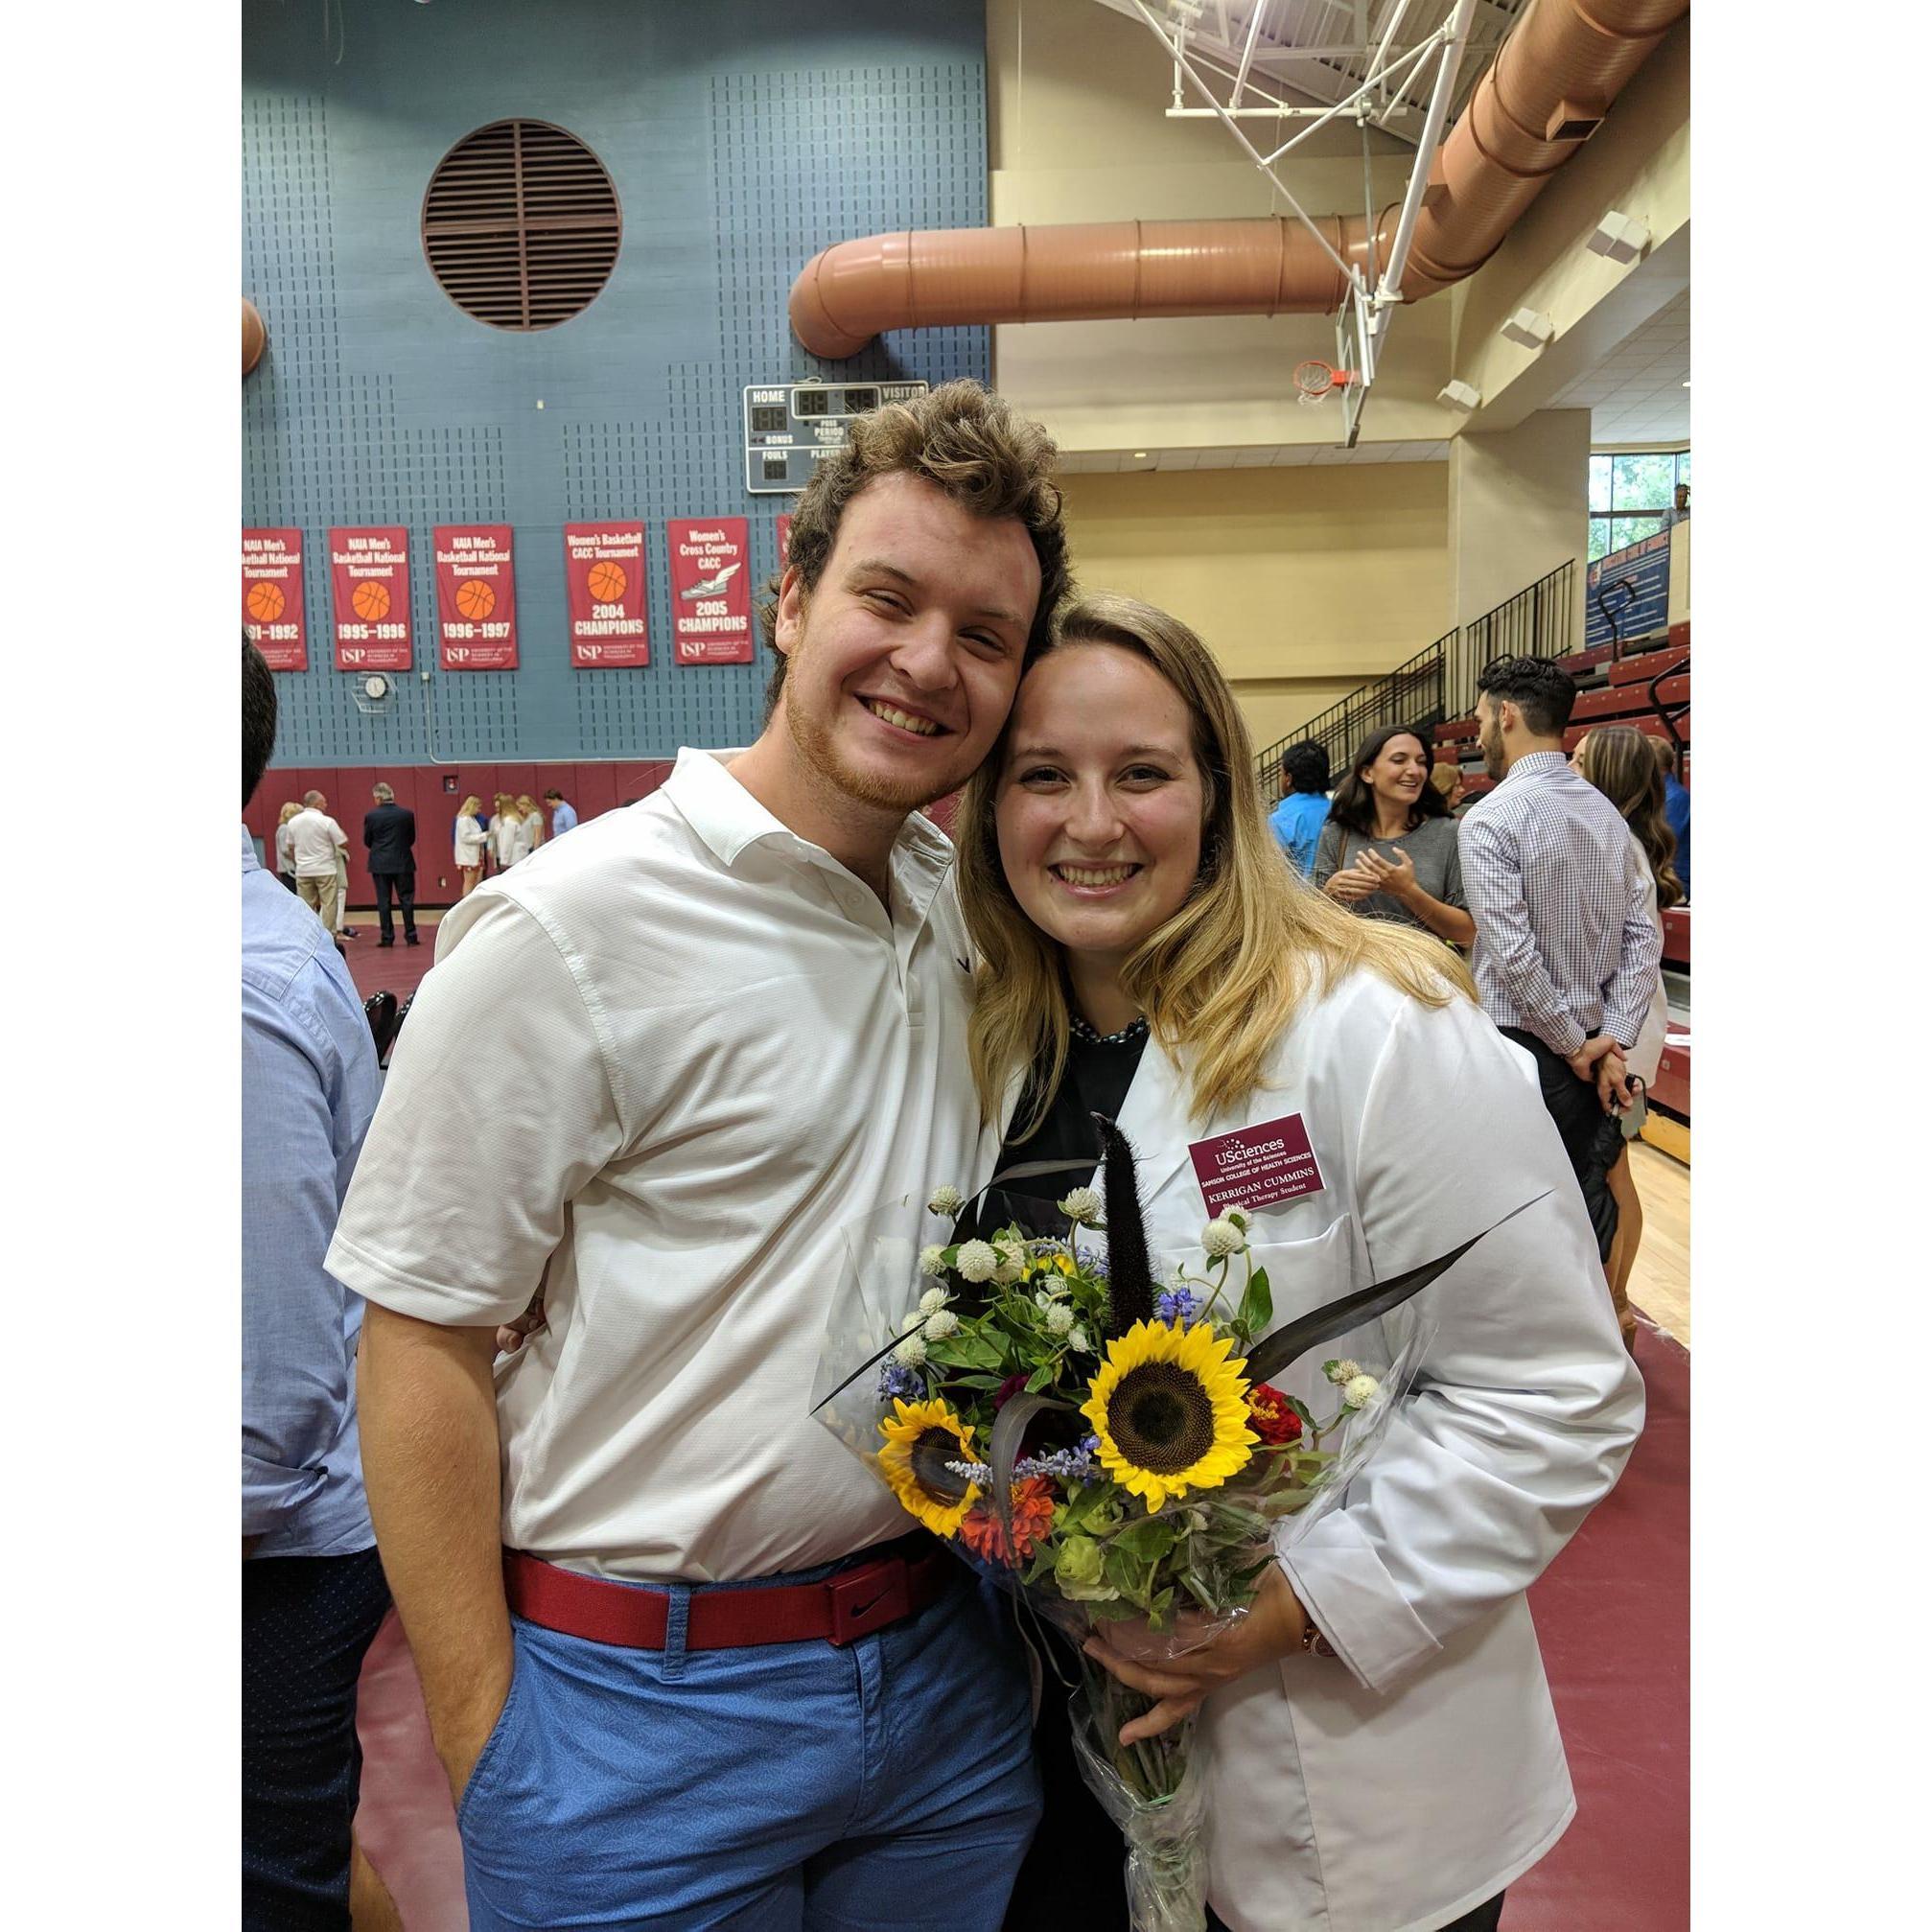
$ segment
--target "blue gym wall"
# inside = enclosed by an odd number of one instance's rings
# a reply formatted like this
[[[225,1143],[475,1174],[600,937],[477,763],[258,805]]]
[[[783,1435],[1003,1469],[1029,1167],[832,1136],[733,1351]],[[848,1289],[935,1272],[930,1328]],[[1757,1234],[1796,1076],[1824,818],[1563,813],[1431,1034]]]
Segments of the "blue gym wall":
[[[796,501],[743,491],[741,386],[807,376],[989,380],[989,331],[905,332],[836,365],[805,354],[788,333],[784,301],[797,268],[826,243],[891,228],[977,225],[988,220],[983,0],[709,0],[702,6],[641,0],[244,0],[243,94],[243,285],[265,317],[269,346],[244,388],[244,522],[303,529],[310,670],[281,674],[277,767],[650,757],[755,736],[769,660],[761,643],[754,665],[678,667],[671,660],[664,518],[748,515],[757,581],[776,569],[775,517]],[[524,335],[492,329],[459,311],[432,280],[420,246],[421,199],[437,161],[477,127],[512,116],[552,121],[587,142],[612,175],[623,215],[623,244],[610,282],[587,311],[558,327]],[[415,665],[382,716],[363,715],[332,658],[325,534],[330,525],[387,523],[410,528]],[[570,668],[561,530],[567,521],[640,514],[648,524],[651,665],[638,669]],[[497,521],[515,526],[519,669],[445,673],[435,664],[431,525]]]

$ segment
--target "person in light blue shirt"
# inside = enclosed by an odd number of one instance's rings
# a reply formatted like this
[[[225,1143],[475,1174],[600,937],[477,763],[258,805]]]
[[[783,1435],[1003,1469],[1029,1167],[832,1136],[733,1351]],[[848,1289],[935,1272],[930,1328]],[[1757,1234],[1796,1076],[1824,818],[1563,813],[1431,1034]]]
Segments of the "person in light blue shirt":
[[[360,1776],[354,1704],[361,1659],[389,1606],[361,1470],[353,1369],[363,1304],[326,1273],[322,1263],[381,1084],[371,1034],[347,968],[316,915],[262,868],[245,826],[242,834],[243,1664],[243,1925],[348,1925],[351,1829]],[[244,640],[244,808],[272,751],[276,704],[272,673]]]
[[[1331,778],[1329,756],[1318,741],[1303,740],[1286,749],[1280,761],[1284,795],[1269,818],[1269,826],[1285,852],[1304,878],[1311,876],[1317,844],[1329,812]]]
[[[574,828],[580,821],[575,810],[557,789],[551,788],[544,793],[545,803],[551,807],[552,815],[549,835],[552,840]]]

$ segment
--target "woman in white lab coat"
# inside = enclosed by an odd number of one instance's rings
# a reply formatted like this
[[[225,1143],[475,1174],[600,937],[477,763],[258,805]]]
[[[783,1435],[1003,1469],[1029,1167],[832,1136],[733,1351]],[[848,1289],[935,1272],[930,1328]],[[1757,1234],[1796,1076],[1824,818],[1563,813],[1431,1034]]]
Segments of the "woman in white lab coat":
[[[1150,1734],[1198,1709],[1209,1751],[1211,1903],[1232,1932],[1421,1932],[1495,1926],[1504,1887],[1550,1849],[1575,1807],[1525,1593],[1616,1480],[1641,1423],[1642,1385],[1618,1338],[1574,1178],[1521,1057],[1475,1004],[1463,965],[1428,937],[1353,918],[1291,876],[1269,838],[1242,716],[1209,653],[1182,623],[1129,598],[1092,595],[1071,612],[1024,681],[1004,740],[966,791],[957,826],[961,896],[982,958],[973,1036],[975,1073],[988,1109],[1006,1108],[1003,1161],[1094,1155],[1088,1108],[1111,1114],[1132,1146],[1152,1252],[1195,1253],[1207,1213],[1190,1148],[1232,1130],[1294,1120],[1308,1134],[1320,1184],[1249,1208],[1249,1237],[1271,1280],[1275,1323],[1443,1253],[1539,1195],[1431,1289],[1436,1326],[1415,1384],[1346,1500],[1281,1555],[1245,1619],[1180,1663],[1142,1664],[1094,1639],[1101,1663],[1162,1702],[1126,1735]]]

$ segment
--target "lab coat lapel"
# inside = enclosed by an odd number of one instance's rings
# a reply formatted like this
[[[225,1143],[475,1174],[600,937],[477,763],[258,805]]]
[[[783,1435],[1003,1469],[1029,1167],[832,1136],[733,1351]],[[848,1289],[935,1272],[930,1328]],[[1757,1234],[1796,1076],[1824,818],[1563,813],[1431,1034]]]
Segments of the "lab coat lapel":
[[[1179,1171],[1189,1165],[1185,1093],[1179,1070],[1152,1036],[1144,1049],[1116,1124],[1134,1151],[1136,1178],[1143,1208],[1148,1210]],[[1103,1188],[1097,1169],[1093,1187]]]

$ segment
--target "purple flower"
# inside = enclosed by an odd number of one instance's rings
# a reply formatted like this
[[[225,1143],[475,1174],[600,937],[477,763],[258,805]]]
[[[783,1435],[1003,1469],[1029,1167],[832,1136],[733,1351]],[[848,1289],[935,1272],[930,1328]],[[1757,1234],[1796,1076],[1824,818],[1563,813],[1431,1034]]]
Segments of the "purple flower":
[[[1200,1297],[1187,1289],[1176,1288],[1162,1292],[1155,1299],[1155,1316],[1161,1322],[1184,1327],[1194,1320],[1200,1307]]]
[[[916,1372],[889,1362],[880,1373],[877,1392],[882,1400],[900,1399],[910,1401],[922,1397],[925,1392],[925,1385],[922,1378]]]
[[[1077,1264],[1082,1271],[1103,1282],[1109,1280],[1107,1254],[1104,1251],[1087,1248],[1077,1247],[1075,1253]]]

